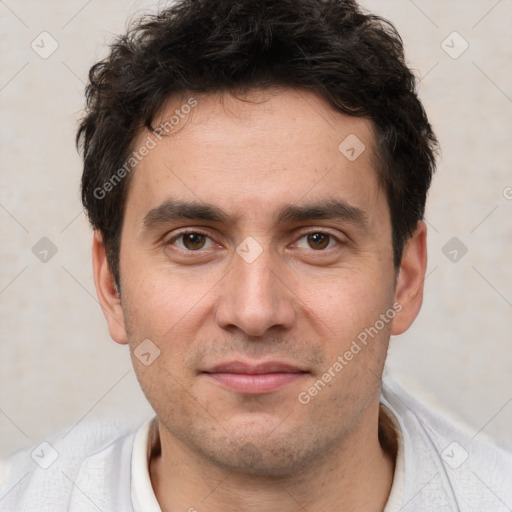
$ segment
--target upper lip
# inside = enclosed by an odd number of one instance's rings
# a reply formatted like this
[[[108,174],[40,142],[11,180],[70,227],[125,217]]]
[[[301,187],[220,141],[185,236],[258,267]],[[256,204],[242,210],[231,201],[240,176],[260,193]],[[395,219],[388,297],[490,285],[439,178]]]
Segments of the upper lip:
[[[288,363],[276,361],[270,361],[256,364],[239,361],[228,361],[230,362],[225,362],[203,371],[205,373],[226,373],[249,374],[283,373],[301,373],[306,371],[296,366]]]

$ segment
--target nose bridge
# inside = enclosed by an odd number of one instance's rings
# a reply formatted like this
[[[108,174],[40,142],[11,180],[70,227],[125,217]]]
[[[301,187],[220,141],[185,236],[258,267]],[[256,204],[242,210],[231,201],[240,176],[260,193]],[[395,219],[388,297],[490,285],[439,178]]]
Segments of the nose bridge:
[[[271,271],[273,258],[268,247],[264,248],[259,251],[251,246],[248,259],[240,255],[242,248],[237,249],[237,257],[234,262],[233,277],[240,286],[237,286],[237,290],[242,297],[246,296],[244,300],[273,300],[274,296],[273,292],[275,287],[273,281],[275,274]]]
[[[237,247],[237,252],[233,259],[233,267],[226,279],[217,309],[217,322],[222,328],[233,324],[252,336],[258,336],[264,334],[266,330],[276,326],[288,328],[293,324],[294,311],[290,292],[278,276],[279,263],[269,247],[249,237]]]

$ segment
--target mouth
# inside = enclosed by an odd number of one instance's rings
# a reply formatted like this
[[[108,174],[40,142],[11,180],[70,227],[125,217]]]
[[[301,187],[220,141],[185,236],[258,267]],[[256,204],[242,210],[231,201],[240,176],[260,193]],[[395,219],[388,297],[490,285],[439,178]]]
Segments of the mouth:
[[[232,391],[244,394],[250,394],[254,395],[271,393],[277,391],[282,388],[303,379],[309,372],[288,363],[273,361],[258,364],[254,364],[237,361],[232,361],[220,364],[200,373],[214,383]]]

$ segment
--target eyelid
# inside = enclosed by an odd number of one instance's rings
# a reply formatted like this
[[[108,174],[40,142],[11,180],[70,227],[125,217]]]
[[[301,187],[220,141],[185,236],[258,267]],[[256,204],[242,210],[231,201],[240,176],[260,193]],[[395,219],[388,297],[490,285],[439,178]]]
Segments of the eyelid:
[[[345,243],[341,237],[332,233],[328,228],[322,228],[308,227],[295,234],[295,240],[292,245],[296,245],[299,240],[308,235],[313,234],[322,234],[327,235],[336,241],[338,245],[342,245]],[[181,237],[188,234],[197,234],[210,239],[214,244],[219,245],[214,239],[211,233],[201,228],[190,228],[184,228],[176,233],[169,239],[164,241],[164,245],[173,245]],[[188,250],[177,247],[184,252],[197,253],[203,252],[208,249]],[[335,247],[328,249],[316,250],[311,248],[306,249],[317,253],[326,252]]]
[[[164,237],[163,241],[163,245],[167,246],[171,245],[176,247],[175,242],[180,238],[188,234],[195,234],[203,236],[211,240],[211,242],[218,245],[213,238],[210,233],[201,229],[185,228],[174,234],[171,238],[167,239]],[[183,252],[194,253],[200,253],[211,248],[203,248],[196,250],[189,250],[178,247],[177,248]]]
[[[332,233],[329,229],[323,228],[315,228],[313,227],[301,232],[297,235],[297,239],[294,243],[294,245],[301,239],[305,236],[312,234],[320,234],[327,235],[336,241],[338,246],[344,244],[343,238],[339,236]],[[306,249],[317,253],[326,252],[330,249],[315,250],[311,248]],[[329,248],[334,250],[334,247]]]

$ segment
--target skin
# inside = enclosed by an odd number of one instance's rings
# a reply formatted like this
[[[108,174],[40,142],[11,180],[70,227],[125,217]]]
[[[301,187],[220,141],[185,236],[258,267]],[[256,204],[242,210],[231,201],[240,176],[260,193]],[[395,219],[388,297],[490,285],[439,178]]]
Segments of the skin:
[[[250,511],[351,510],[382,511],[392,484],[395,454],[379,443],[378,428],[384,421],[379,405],[382,373],[390,336],[402,333],[411,325],[421,306],[426,265],[426,227],[422,221],[406,245],[398,274],[394,269],[389,208],[374,167],[372,124],[367,120],[345,116],[333,110],[324,99],[306,90],[278,89],[252,90],[240,99],[226,93],[197,96],[198,104],[176,130],[157,144],[132,172],[124,215],[120,256],[121,298],[117,295],[100,233],[94,233],[93,258],[96,288],[113,340],[129,346],[138,379],[158,418],[161,451],[150,459],[151,481],[162,510]],[[268,393],[248,394],[223,387],[202,372],[228,360],[285,361],[306,372],[280,389]],[[146,230],[143,222],[146,214],[169,199],[214,204],[230,217],[229,223],[191,219],[161,222]],[[275,223],[275,215],[285,204],[302,205],[340,199],[364,212],[365,225],[349,219],[314,219]],[[298,400],[299,393],[308,390],[350,348],[352,341],[398,302],[400,311],[305,405]],[[356,134],[367,149],[351,162],[337,148],[349,134]],[[160,350],[160,355],[146,367],[132,353],[147,338]],[[255,238],[263,252],[248,264],[235,250],[248,237]],[[187,99],[170,98],[154,124],[171,116]],[[185,228],[208,235],[204,237],[176,238]],[[149,132],[142,132],[134,147],[146,139]]]

